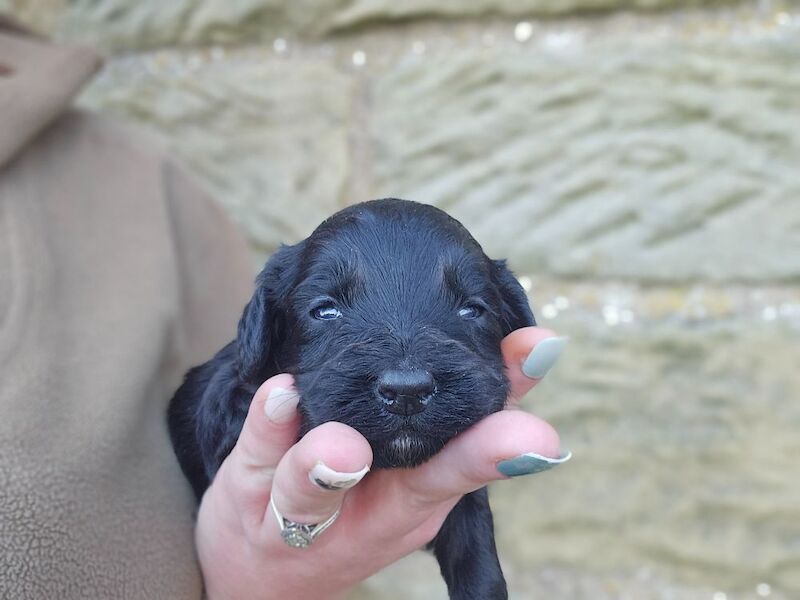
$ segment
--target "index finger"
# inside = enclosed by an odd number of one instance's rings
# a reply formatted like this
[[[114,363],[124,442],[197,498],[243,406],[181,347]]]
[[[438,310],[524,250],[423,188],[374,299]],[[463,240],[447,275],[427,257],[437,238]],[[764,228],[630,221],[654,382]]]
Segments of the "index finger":
[[[429,461],[408,473],[405,483],[413,498],[420,504],[435,504],[475,490],[495,480],[505,479],[509,476],[498,467],[501,462],[525,456],[532,457],[551,467],[569,459],[570,452],[562,452],[558,433],[550,424],[536,416],[520,410],[502,410],[487,417],[449,442],[442,450]]]

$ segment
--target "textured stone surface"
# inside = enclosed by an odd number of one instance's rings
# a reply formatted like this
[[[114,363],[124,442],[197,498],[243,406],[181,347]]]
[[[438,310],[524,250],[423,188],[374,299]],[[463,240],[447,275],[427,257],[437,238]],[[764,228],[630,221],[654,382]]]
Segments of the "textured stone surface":
[[[754,600],[765,597],[775,600],[793,600],[794,596],[785,593],[765,582],[760,582],[749,589],[733,592],[726,586],[688,585],[657,573],[649,567],[642,567],[632,572],[622,571],[598,575],[581,568],[558,566],[528,566],[522,571],[512,571],[506,563],[504,570],[508,578],[510,597],[515,600],[538,600],[542,598],[556,600],[684,600]],[[350,596],[349,600],[447,600],[447,594],[432,557],[423,552],[417,552],[388,568],[385,572],[370,579]]]
[[[166,46],[269,41],[276,37],[296,36],[316,38],[327,33],[418,19],[508,17],[569,15],[575,13],[638,9],[645,10],[738,4],[736,0],[435,0],[408,0],[401,2],[390,0],[260,0],[136,0],[0,0],[0,9],[11,9],[32,25],[60,37],[92,43],[111,50],[140,49]]]
[[[236,60],[226,60],[218,53],[201,63],[178,53],[164,53],[141,59],[114,62],[82,97],[82,105],[97,108],[137,123],[166,140],[200,174],[222,204],[247,231],[255,247],[266,253],[282,242],[293,242],[307,235],[315,225],[338,208],[348,169],[347,126],[351,89],[350,80],[321,62],[309,60],[263,62],[252,56],[241,56]]]
[[[551,560],[611,569],[664,561],[681,566],[682,573],[706,584],[747,588],[766,578],[797,592],[800,572],[800,485],[787,478],[800,448],[796,432],[800,426],[800,388],[792,348],[800,338],[800,330],[782,325],[762,326],[742,323],[687,326],[641,324],[631,328],[582,328],[565,318],[555,324],[575,341],[547,384],[530,395],[530,404],[555,424],[578,459],[559,473],[553,472],[546,487],[536,480],[510,482],[505,494],[496,498],[498,511],[509,511],[537,539],[516,556],[517,566]],[[512,528],[500,526],[501,541],[510,545],[517,539]],[[529,510],[533,498],[547,511]],[[552,544],[558,541],[561,551],[554,553]]]
[[[181,0],[166,2],[159,0],[145,0],[134,2],[123,0],[83,0],[70,4],[65,13],[58,32],[67,37],[84,37],[88,31],[95,42],[109,48],[144,48],[174,44],[221,43],[240,42],[244,40],[271,40],[274,36],[300,34],[313,35],[321,33],[330,21],[330,17],[342,0],[298,0],[290,2],[279,0],[238,0],[234,3],[223,0]]]
[[[13,10],[17,16],[33,26],[62,38],[92,43],[110,50],[125,50],[207,43],[239,43],[246,40],[269,40],[278,35],[291,35],[301,32],[311,35],[319,33],[341,0],[301,0],[290,2],[279,0],[238,0],[234,2],[223,0],[139,0],[134,2],[123,0],[0,0],[0,10]]]
[[[617,10],[655,10],[669,8],[694,7],[705,7],[735,3],[727,0],[460,0],[410,0],[399,2],[388,0],[352,0],[333,16],[333,25],[337,28],[379,23],[386,21],[416,19],[433,17],[440,18],[454,18],[500,16],[508,17],[572,15],[583,13],[593,13]]]
[[[735,46],[695,42],[630,48],[614,44],[581,44],[579,39],[560,51],[463,50],[457,54],[405,60],[375,81],[371,90],[374,188],[376,195],[393,194],[431,202],[452,212],[496,255],[509,257],[517,269],[571,276],[617,276],[664,280],[743,280],[798,279],[800,262],[787,248],[800,248],[800,180],[796,174],[800,158],[800,70],[796,69],[800,48],[796,38],[776,42],[770,39]]]

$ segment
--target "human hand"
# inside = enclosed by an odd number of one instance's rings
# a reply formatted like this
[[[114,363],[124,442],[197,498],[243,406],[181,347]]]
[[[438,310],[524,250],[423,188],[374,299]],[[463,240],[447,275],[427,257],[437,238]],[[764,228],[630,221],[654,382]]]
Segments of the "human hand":
[[[256,392],[237,444],[222,465],[200,504],[196,533],[198,554],[209,600],[291,598],[296,600],[340,598],[360,581],[431,541],[460,496],[507,476],[539,471],[561,462],[558,435],[550,425],[535,416],[515,408],[518,400],[545,374],[563,348],[563,341],[548,330],[529,326],[511,333],[503,340],[502,349],[511,386],[508,409],[490,415],[454,439],[425,464],[413,469],[379,470],[364,478],[373,457],[368,443],[354,428],[332,421],[315,428],[296,443],[300,419],[296,409],[298,400],[291,375],[281,374],[269,379]],[[269,505],[271,496],[286,519],[302,523],[322,523],[341,506],[341,514],[334,524],[308,547],[299,550],[285,545]]]

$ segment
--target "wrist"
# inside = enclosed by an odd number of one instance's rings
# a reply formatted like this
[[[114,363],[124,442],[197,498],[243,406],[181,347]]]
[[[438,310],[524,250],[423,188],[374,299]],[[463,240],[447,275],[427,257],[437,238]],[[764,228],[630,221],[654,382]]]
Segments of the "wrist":
[[[287,598],[294,600],[345,600],[347,596],[347,591],[335,593],[304,593],[298,594],[291,590],[285,588],[280,590],[256,590],[252,589],[248,590],[241,589],[237,590],[227,590],[223,593],[218,590],[211,590],[207,589],[204,591],[203,600],[284,600]]]
[[[293,600],[345,600],[350,589],[336,590],[329,585],[322,589],[309,589],[310,581],[300,573],[291,574],[292,569],[270,569],[267,561],[253,569],[259,573],[257,577],[249,577],[242,564],[219,564],[216,569],[202,568],[205,582],[204,600],[285,600],[289,597]],[[319,578],[314,583],[319,584]],[[273,575],[269,576],[270,571]]]

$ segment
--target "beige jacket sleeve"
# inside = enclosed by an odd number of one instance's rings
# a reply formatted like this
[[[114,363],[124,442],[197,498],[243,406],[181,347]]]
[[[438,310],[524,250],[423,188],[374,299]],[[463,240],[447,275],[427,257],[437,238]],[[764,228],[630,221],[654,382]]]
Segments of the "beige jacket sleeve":
[[[203,587],[193,552],[193,498],[171,450],[165,419],[166,406],[186,368],[204,360],[233,337],[237,318],[251,290],[251,267],[243,241],[212,202],[182,172],[166,154],[102,117],[71,111],[58,117],[0,170],[0,597],[33,599],[138,598],[200,599]]]

